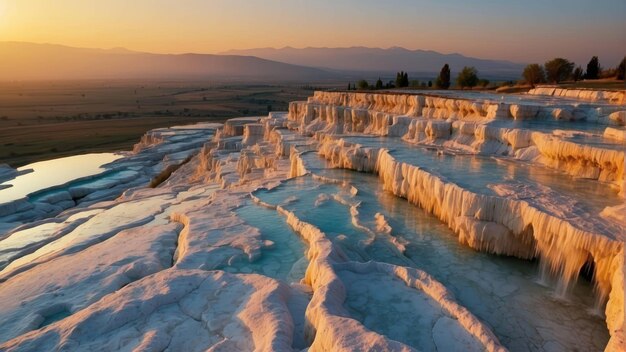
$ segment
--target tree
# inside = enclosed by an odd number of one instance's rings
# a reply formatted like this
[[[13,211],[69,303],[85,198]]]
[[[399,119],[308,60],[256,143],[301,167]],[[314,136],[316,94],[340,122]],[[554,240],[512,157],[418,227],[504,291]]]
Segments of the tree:
[[[566,59],[562,58],[555,58],[545,63],[545,70],[548,81],[554,83],[558,83],[567,79],[571,76],[574,68],[574,64]]]
[[[348,88],[347,89],[348,91],[351,90],[351,83],[348,83]]]
[[[365,80],[359,80],[357,84],[358,89],[363,90],[369,89],[369,83]]]
[[[475,87],[478,83],[478,75],[477,77],[478,71],[475,69],[477,68],[465,66],[458,76],[456,81],[458,86],[463,88],[468,87]]]
[[[585,78],[588,79],[597,79],[599,78],[600,68],[599,61],[597,56],[593,56],[587,65],[587,68]]]
[[[378,89],[382,89],[383,87],[383,83],[381,79],[380,80],[380,76],[376,82],[375,88]]]
[[[428,87],[432,87],[432,81],[429,80],[428,83]]]
[[[450,69],[448,64],[446,63],[442,68],[439,75],[436,80],[434,85],[438,88],[446,90],[450,87]]]
[[[399,88],[406,87],[410,86],[409,85],[409,81],[408,74],[403,71],[399,72],[398,72],[396,76],[395,86]]]
[[[626,56],[625,56],[620,63],[617,68],[617,79],[620,80],[624,80],[626,75]]]
[[[525,67],[522,76],[526,82],[534,87],[536,84],[545,82],[545,73],[543,67],[538,64],[530,64]]]
[[[580,66],[579,66],[574,70],[573,77],[573,78],[575,82],[583,79],[584,76],[582,67]]]

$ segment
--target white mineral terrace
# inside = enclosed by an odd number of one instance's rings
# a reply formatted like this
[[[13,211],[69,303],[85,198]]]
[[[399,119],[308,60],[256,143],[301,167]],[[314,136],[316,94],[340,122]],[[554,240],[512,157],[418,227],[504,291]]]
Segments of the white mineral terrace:
[[[448,91],[425,94],[316,92],[308,101],[291,103],[289,112],[235,119],[219,124],[180,126],[149,131],[132,151],[106,155],[79,173],[49,175],[45,172],[0,168],[0,337],[0,351],[92,350],[205,351],[624,351],[624,247],[626,219],[624,168],[624,92],[565,91],[542,87],[524,95],[497,96],[489,93]],[[45,162],[51,171],[69,161],[60,159]]]

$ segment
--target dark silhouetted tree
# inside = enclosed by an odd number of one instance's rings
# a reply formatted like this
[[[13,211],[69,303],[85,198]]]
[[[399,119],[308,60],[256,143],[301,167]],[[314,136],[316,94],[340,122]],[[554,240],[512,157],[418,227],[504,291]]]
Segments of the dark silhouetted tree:
[[[348,87],[347,90],[351,90],[351,83],[348,83]]]
[[[600,69],[599,61],[597,56],[593,56],[587,65],[587,68],[585,76],[586,79],[599,79]]]
[[[437,88],[444,89],[444,90],[449,88],[450,86],[450,76],[451,78],[449,65],[446,63],[442,68],[439,75],[435,81],[435,85]]]
[[[428,83],[428,87],[432,87],[432,81],[429,80]]]
[[[468,87],[473,87],[477,85],[479,80],[477,75],[478,73],[477,68],[465,66],[458,76],[456,81],[457,85],[463,88]]]
[[[582,80],[584,76],[583,70],[581,66],[579,66],[574,70],[573,74],[573,78],[575,82],[578,81]]]
[[[620,80],[624,80],[626,76],[626,57],[624,57],[620,63],[617,68],[617,79]]]
[[[409,83],[408,73],[406,73],[403,71],[397,73],[396,78],[395,85],[397,88],[408,87]]]
[[[536,84],[545,82],[545,73],[543,67],[538,64],[530,64],[525,67],[522,75],[526,83],[531,85],[534,87]]]
[[[363,90],[369,89],[369,83],[365,80],[359,80],[357,84],[358,89]]]
[[[380,80],[380,76],[376,82],[375,88],[378,89],[382,89],[383,87],[383,83],[381,79]]]
[[[574,68],[574,64],[566,59],[560,58],[555,58],[545,63],[545,70],[548,81],[554,83],[558,83],[568,79],[568,78],[572,76],[572,72]]]

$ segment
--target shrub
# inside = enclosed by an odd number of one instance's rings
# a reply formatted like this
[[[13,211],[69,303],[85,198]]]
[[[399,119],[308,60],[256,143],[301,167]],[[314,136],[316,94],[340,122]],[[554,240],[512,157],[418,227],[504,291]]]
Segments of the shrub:
[[[490,82],[489,80],[485,79],[479,79],[477,85],[484,88],[488,86]]]
[[[602,78],[602,79],[606,78],[610,78],[615,77],[618,75],[617,70],[617,68],[612,68],[608,69],[601,69],[600,73],[598,78]]]
[[[409,86],[412,88],[419,88],[420,86],[420,81],[418,80],[411,80]]]
[[[369,89],[369,83],[365,80],[362,79],[357,82],[357,88],[361,90],[364,90]]]
[[[574,64],[566,59],[560,58],[555,58],[545,63],[545,70],[548,82],[558,83],[567,79],[572,76],[572,72],[574,68]]]
[[[538,64],[530,64],[525,67],[522,75],[526,83],[531,84],[529,85],[535,86],[536,84],[545,82],[545,73],[543,68]]]
[[[475,87],[478,83],[478,75],[477,77],[478,71],[475,69],[477,68],[465,66],[458,76],[456,81],[458,86],[463,88],[468,87]]]
[[[573,75],[573,79],[575,82],[583,79],[584,76],[582,67],[580,66],[579,66],[574,70]]]

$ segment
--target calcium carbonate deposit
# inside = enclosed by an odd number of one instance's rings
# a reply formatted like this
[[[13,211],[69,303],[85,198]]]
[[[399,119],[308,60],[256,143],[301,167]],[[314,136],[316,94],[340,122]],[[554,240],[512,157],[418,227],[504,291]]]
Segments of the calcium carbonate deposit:
[[[16,170],[0,167],[0,351],[99,350],[162,351],[625,351],[624,329],[625,143],[626,93],[538,88],[526,94],[508,95],[454,91],[360,93],[352,92],[317,92],[306,101],[291,103],[289,112],[228,120],[225,124],[202,124],[149,131],[132,151],[88,157],[88,166],[72,166],[75,159],[59,159]]]

